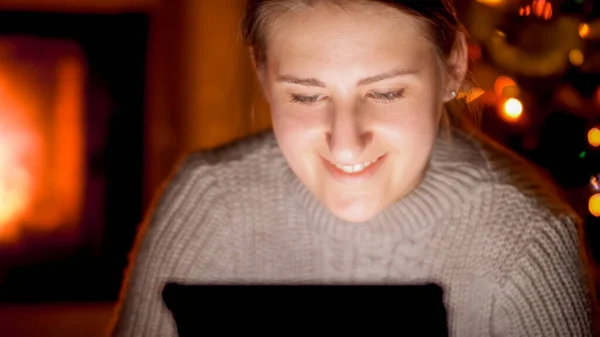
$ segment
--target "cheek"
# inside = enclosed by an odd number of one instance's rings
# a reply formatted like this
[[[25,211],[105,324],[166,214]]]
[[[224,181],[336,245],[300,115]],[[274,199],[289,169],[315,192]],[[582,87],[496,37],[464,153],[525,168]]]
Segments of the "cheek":
[[[436,136],[439,123],[439,112],[441,108],[436,99],[408,99],[396,108],[387,109],[377,112],[378,116],[374,132],[388,148],[395,149],[406,153],[420,148],[427,144]]]
[[[319,109],[306,109],[293,104],[281,104],[277,105],[271,105],[271,112],[274,131],[278,134],[282,140],[285,138],[300,141],[307,141],[322,136],[324,122],[326,118],[326,112]]]
[[[325,133],[322,126],[321,117],[301,114],[295,109],[289,107],[273,106],[271,109],[273,128],[276,137],[280,147],[284,155],[292,165],[297,162],[301,161],[307,163],[307,157],[315,155],[315,149],[321,148]]]

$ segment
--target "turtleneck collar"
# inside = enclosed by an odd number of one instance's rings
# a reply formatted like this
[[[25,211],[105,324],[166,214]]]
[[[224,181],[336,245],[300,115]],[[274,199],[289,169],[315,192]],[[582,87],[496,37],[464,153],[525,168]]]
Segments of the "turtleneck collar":
[[[289,167],[286,174],[292,189],[293,203],[304,212],[309,224],[335,238],[346,241],[353,241],[360,244],[376,244],[400,238],[409,238],[433,227],[451,214],[453,208],[458,207],[474,195],[486,179],[487,171],[485,161],[477,148],[467,138],[464,134],[454,131],[449,137],[443,133],[439,134],[434,145],[427,170],[421,183],[406,196],[390,206],[370,220],[363,223],[353,223],[342,220],[329,211],[299,180]]]

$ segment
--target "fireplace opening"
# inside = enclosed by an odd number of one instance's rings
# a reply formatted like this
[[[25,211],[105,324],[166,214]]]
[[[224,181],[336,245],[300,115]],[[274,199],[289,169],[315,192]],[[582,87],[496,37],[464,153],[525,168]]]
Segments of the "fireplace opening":
[[[144,102],[148,17],[143,14],[74,14],[15,12],[0,12],[0,302],[82,301],[111,301],[116,299],[136,229],[142,219],[144,131]]]

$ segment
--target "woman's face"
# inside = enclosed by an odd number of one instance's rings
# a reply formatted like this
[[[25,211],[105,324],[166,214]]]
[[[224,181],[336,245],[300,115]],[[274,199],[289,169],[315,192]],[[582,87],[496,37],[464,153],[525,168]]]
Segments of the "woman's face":
[[[419,184],[423,176],[438,129],[443,103],[453,97],[445,85],[445,73],[439,68],[433,45],[427,40],[422,27],[416,20],[394,9],[378,5],[343,9],[320,4],[311,9],[287,13],[281,16],[268,34],[266,66],[259,69],[258,74],[271,108],[274,132],[284,155],[291,168],[308,189],[335,215],[347,221],[358,222],[366,221],[406,195]]]

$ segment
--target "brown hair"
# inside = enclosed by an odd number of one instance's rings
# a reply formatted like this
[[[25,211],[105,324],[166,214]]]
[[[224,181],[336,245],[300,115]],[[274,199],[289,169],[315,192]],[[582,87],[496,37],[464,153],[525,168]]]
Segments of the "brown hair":
[[[437,46],[439,56],[447,58],[452,51],[457,34],[461,29],[451,0],[363,0],[363,2],[372,2],[384,4],[397,8],[420,19],[428,28],[432,42]],[[266,32],[277,15],[283,10],[289,10],[301,4],[308,8],[320,0],[248,0],[244,18],[242,22],[242,31],[245,42],[253,48],[254,52],[253,56],[257,64],[262,64],[266,58]],[[350,0],[328,0],[327,3],[341,5]]]
[[[448,69],[447,61],[453,51],[458,34],[466,32],[458,20],[452,0],[360,0],[364,3],[372,2],[387,5],[397,9],[416,18],[425,25],[430,40],[436,48],[439,66],[452,77],[456,75],[453,69]],[[357,0],[248,0],[246,10],[241,27],[243,38],[246,44],[252,48],[253,60],[257,67],[263,66],[266,62],[267,42],[267,33],[281,14],[299,7],[309,7],[319,2],[324,2],[328,4],[342,6],[351,2],[356,4]],[[452,125],[467,131],[473,131],[474,124],[470,120],[472,113],[465,113],[467,107],[455,101],[447,105],[443,120],[443,124],[447,126]]]

